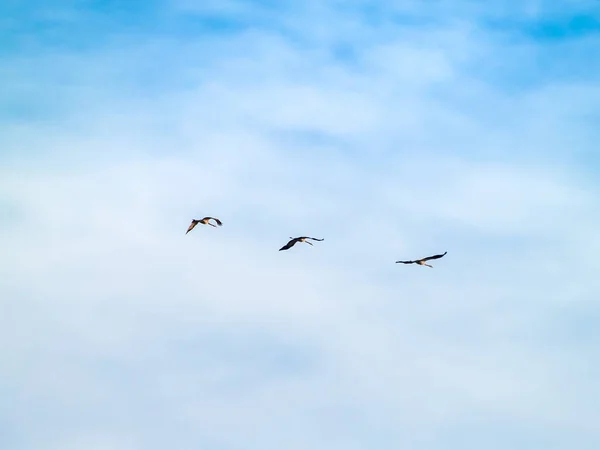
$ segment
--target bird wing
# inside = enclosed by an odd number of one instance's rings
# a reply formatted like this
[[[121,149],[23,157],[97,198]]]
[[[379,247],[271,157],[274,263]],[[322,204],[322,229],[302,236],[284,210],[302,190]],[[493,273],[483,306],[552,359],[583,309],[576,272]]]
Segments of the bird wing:
[[[204,222],[208,222],[210,220],[214,220],[219,226],[223,225],[223,222],[222,222],[218,219],[215,217],[206,216],[204,219],[201,220]]]
[[[321,239],[310,237],[303,237],[306,239],[310,239],[316,241],[322,241],[325,239]]]
[[[396,261],[396,263],[411,264],[415,263],[415,261]]]
[[[206,221],[213,220],[218,224],[216,225],[222,226],[222,222],[218,219],[213,217],[206,216],[208,217],[206,217],[202,219],[203,221],[206,220]]]
[[[442,258],[447,252],[442,253],[444,254],[440,254],[432,256],[427,257],[420,260],[421,261],[425,261]]]
[[[197,225],[198,221],[194,220],[193,220],[190,225],[186,232],[186,234],[188,233]]]
[[[292,247],[297,241],[298,243],[298,238],[297,238],[290,240],[288,243],[281,248],[280,247],[279,251],[286,250]]]

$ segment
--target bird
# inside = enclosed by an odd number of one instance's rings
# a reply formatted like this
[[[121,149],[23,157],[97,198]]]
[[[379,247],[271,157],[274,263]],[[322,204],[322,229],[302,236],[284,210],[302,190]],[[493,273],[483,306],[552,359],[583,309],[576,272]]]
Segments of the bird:
[[[222,226],[222,222],[219,219],[211,217],[205,217],[201,219],[193,219],[189,227],[186,232],[187,235],[198,223],[200,223],[215,227],[217,226],[210,222],[210,220],[214,220],[217,224],[218,226]]]
[[[434,267],[425,263],[425,261],[442,258],[447,252],[442,253],[444,254],[440,254],[423,258],[418,260],[408,261],[396,261],[396,263],[411,264],[415,264],[427,266],[431,268]]]
[[[285,245],[281,248],[280,247],[279,251],[286,250],[290,249],[293,246],[298,242],[304,242],[310,245],[314,245],[312,243],[307,241],[307,239],[313,240],[316,241],[322,241],[325,239],[320,239],[316,238],[303,236],[304,237],[298,237],[294,238],[290,237],[290,241]]]

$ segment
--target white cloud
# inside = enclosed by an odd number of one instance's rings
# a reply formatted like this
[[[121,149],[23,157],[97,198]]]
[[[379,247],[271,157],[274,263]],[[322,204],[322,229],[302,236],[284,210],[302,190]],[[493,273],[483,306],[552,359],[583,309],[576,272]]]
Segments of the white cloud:
[[[549,435],[578,449],[600,440],[593,395],[599,388],[590,340],[599,334],[577,335],[585,316],[597,317],[598,264],[595,260],[598,184],[564,162],[564,142],[583,132],[598,137],[567,105],[565,92],[593,114],[594,85],[553,86],[507,95],[501,87],[475,79],[465,62],[474,51],[493,52],[492,42],[469,43],[461,27],[441,30],[424,40],[419,32],[368,44],[355,71],[323,52],[288,43],[285,38],[255,32],[218,44],[224,50],[171,69],[187,81],[142,99],[132,94],[117,64],[114,77],[79,80],[87,94],[63,88],[67,113],[46,129],[34,124],[6,124],[10,162],[0,174],[0,200],[9,212],[0,217],[2,258],[0,352],[6,371],[1,390],[10,392],[0,417],[20,432],[14,448],[222,448],[227,449],[310,448],[443,448],[488,447],[490,434],[505,448],[529,448]],[[177,47],[164,42],[133,49],[125,67],[136,75],[136,62]],[[448,255],[429,268],[395,265],[393,261],[448,250]],[[306,234],[325,238],[324,242],[277,252],[290,235]],[[200,227],[184,236],[191,217],[205,214],[223,218],[223,228]],[[93,56],[74,60],[76,67],[102,67]],[[539,156],[541,147],[548,158],[534,165],[525,163]],[[34,160],[15,152],[23,147]]]

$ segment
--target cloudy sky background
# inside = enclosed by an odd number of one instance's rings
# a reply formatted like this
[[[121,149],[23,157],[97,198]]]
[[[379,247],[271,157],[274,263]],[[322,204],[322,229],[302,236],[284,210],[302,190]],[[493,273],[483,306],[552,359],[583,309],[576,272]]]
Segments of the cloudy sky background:
[[[304,1],[196,0],[105,2],[8,2],[0,7],[0,414],[0,448],[8,450],[360,450],[364,449],[467,450],[597,449],[600,445],[600,260],[600,57],[600,4],[595,0],[519,1]],[[324,242],[277,252],[290,235],[325,237]],[[432,269],[393,263],[448,250]],[[199,226],[185,237],[191,217],[221,217],[222,229]]]

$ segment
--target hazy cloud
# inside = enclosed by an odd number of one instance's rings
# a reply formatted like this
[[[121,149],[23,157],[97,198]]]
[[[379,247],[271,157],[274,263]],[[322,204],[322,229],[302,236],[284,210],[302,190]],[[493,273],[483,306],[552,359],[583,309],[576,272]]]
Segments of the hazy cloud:
[[[138,30],[107,26],[92,45],[80,50],[64,45],[5,55],[0,96],[11,100],[0,124],[0,247],[0,353],[1,367],[0,444],[6,449],[276,449],[452,448],[521,449],[592,449],[600,445],[596,351],[600,265],[593,257],[600,248],[597,168],[598,79],[591,73],[569,74],[589,63],[560,59],[599,44],[593,35],[554,43],[495,28],[487,19],[536,18],[559,14],[544,2],[493,2],[485,7],[441,0],[427,12],[420,2],[393,2],[372,6],[356,1],[343,10],[337,1],[288,5],[248,2],[185,2],[144,7]],[[394,261],[448,250],[434,269],[396,265]],[[304,234],[324,237],[326,241],[277,252],[289,237]],[[184,235],[191,219],[205,214],[222,218],[223,228],[199,227]],[[573,14],[591,13],[592,4],[561,2]],[[562,55],[546,67],[545,61],[558,44]]]

